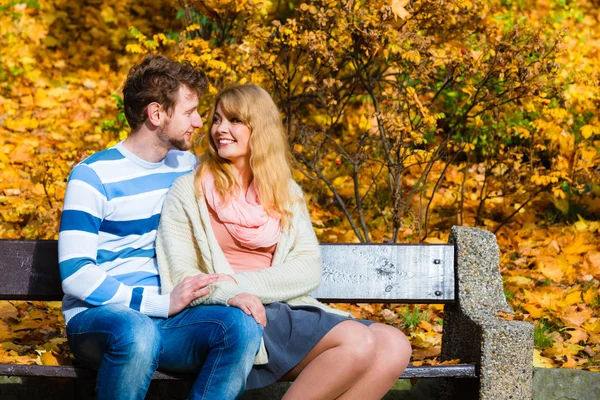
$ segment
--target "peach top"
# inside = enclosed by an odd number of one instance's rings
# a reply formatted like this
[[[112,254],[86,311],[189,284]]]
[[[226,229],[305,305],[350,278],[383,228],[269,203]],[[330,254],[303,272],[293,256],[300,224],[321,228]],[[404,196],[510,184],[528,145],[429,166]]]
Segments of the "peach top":
[[[240,272],[257,271],[267,268],[271,266],[274,254],[277,246],[276,244],[265,248],[250,249],[242,246],[229,232],[214,210],[207,204],[210,217],[211,226],[222,251],[232,268],[236,273]]]

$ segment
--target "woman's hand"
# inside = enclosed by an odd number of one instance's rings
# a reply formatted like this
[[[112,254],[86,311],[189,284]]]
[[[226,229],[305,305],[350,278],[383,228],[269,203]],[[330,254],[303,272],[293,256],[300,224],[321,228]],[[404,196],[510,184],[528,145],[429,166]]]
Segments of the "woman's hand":
[[[254,295],[246,293],[241,293],[228,300],[228,304],[231,306],[238,307],[248,315],[252,315],[256,322],[260,324],[264,329],[267,323],[266,316],[266,312],[264,307],[260,300]]]

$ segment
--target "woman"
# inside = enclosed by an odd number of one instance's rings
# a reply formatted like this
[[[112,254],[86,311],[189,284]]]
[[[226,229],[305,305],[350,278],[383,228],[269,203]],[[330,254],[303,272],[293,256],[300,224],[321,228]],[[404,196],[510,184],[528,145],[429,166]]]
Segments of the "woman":
[[[264,327],[263,343],[247,382],[247,389],[263,387],[279,380],[295,380],[283,399],[377,399],[383,397],[408,364],[411,352],[410,344],[400,330],[382,324],[351,319],[346,313],[327,307],[307,295],[319,285],[322,269],[318,243],[299,187],[292,179],[289,148],[278,109],[267,92],[255,85],[234,86],[220,93],[215,102],[208,146],[195,173],[179,178],[168,193],[161,216],[157,242],[157,255],[164,294],[186,277],[204,273],[220,273],[220,280],[211,286],[211,293],[190,304],[218,304],[239,307]]]

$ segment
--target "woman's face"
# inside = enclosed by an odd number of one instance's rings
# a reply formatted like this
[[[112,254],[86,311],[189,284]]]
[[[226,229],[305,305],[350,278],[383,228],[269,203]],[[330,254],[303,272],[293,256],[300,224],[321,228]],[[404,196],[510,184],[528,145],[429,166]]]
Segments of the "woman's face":
[[[230,121],[224,114],[220,102],[217,106],[213,119],[210,134],[216,146],[217,150],[219,156],[232,162],[233,165],[239,168],[249,165],[250,155],[250,128],[237,119],[232,117]]]

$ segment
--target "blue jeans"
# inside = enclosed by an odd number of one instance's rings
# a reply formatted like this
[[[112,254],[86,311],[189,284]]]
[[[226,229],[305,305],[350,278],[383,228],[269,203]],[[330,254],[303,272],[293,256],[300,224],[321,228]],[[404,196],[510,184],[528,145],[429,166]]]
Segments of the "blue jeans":
[[[236,399],[242,395],[262,337],[262,329],[253,318],[237,308],[224,306],[200,306],[186,309],[177,315],[167,319],[151,318],[127,307],[118,305],[106,305],[87,310],[76,315],[68,322],[67,335],[70,347],[78,361],[97,370],[96,392],[98,399],[122,400],[129,399],[144,399],[156,368],[167,371],[197,374],[189,399]]]

